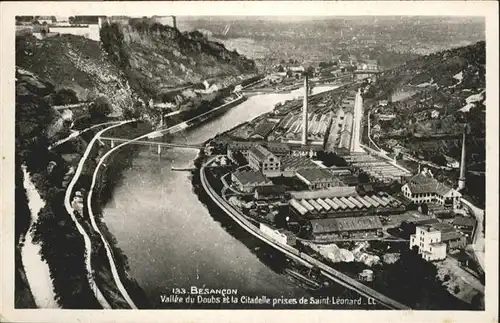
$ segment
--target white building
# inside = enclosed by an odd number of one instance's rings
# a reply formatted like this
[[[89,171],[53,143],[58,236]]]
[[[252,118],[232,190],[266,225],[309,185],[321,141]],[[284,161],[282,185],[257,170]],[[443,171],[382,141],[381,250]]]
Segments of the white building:
[[[431,118],[433,118],[434,119],[439,117],[440,116],[440,112],[436,110],[432,110],[431,113]]]
[[[462,249],[466,247],[466,237],[455,229],[451,224],[438,222],[436,219],[435,222],[425,224],[417,226],[415,234],[410,235],[410,250],[414,247],[418,247],[418,252],[422,257],[424,259],[428,261],[432,261],[445,259],[449,250]]]
[[[422,258],[428,261],[442,260],[446,258],[446,244],[441,241],[441,231],[434,228],[430,225],[423,226],[417,226],[415,234],[410,235],[410,249],[417,245],[418,251]]]
[[[445,157],[447,164],[446,166],[451,168],[458,169],[460,167],[460,163],[456,160],[450,157],[445,155],[444,157]]]
[[[462,195],[458,191],[443,184],[433,178],[426,176],[420,173],[411,178],[402,188],[403,195],[417,204],[424,203],[428,203],[449,206],[456,208],[460,205],[460,199]]]

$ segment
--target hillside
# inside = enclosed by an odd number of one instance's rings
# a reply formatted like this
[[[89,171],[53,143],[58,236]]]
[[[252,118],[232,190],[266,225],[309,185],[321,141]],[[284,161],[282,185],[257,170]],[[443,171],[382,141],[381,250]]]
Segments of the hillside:
[[[148,19],[128,19],[130,20],[109,21],[101,27],[101,36],[102,46],[107,53],[110,59],[126,73],[131,85],[135,90],[153,97],[176,88],[191,84],[200,84],[207,79],[212,83],[236,83],[238,76],[256,73],[255,63],[234,51],[227,50],[222,44],[210,41],[199,32],[181,32],[174,28],[160,24]]]
[[[237,84],[243,79],[256,75],[255,63],[240,55],[235,51],[229,51],[221,44],[209,41],[198,32],[182,33],[176,29],[146,20],[121,18],[123,19],[104,23],[101,30],[101,43],[83,37],[65,34],[39,39],[29,34],[16,35],[16,66],[43,78],[54,85],[56,91],[63,89],[74,90],[79,101],[92,101],[101,96],[107,97],[115,115],[120,115],[126,109],[130,109],[139,98],[144,102],[154,101],[173,102],[179,108],[193,99],[211,101],[215,93],[195,93],[193,89],[205,89],[204,80],[220,89]],[[198,104],[189,104],[194,110]]]
[[[123,73],[108,60],[106,54],[101,48],[99,43],[79,36],[65,34],[40,40],[30,35],[16,36],[16,65],[43,78],[54,85],[56,90],[65,88],[75,91],[80,101],[90,101],[101,95],[107,97],[111,103],[115,111],[120,113],[123,109],[132,105],[133,99],[133,94]]]
[[[390,122],[381,122],[381,138],[412,136],[455,135],[460,134],[465,124],[472,140],[483,140],[485,136],[485,100],[486,96],[485,63],[485,42],[479,42],[473,45],[449,50],[429,55],[408,62],[394,69],[384,72],[374,84],[370,85],[364,96],[374,113],[376,123],[377,115],[394,113],[396,118]],[[388,100],[387,106],[377,106],[377,100]],[[458,157],[457,151],[453,156]]]
[[[429,160],[439,165],[446,165],[449,157],[460,161],[461,147],[461,134],[465,126],[467,133],[467,170],[472,171],[484,172],[486,155],[485,147],[486,115],[485,42],[479,42],[472,45],[448,50],[424,56],[382,73],[375,83],[370,85],[364,95],[367,110],[371,111],[371,128],[379,126],[381,130],[375,129],[371,134],[379,146],[388,151],[392,151],[397,146],[412,155],[421,159]],[[382,115],[392,115],[396,116],[391,120],[381,120]],[[459,176],[453,171],[448,177],[454,178]],[[381,104],[380,100],[387,100],[387,104]]]

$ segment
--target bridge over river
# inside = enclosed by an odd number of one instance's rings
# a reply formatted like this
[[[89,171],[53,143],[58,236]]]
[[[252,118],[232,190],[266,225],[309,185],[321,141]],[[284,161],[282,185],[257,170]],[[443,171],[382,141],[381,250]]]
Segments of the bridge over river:
[[[113,137],[100,137],[100,141],[110,141],[111,145],[111,148],[114,148],[117,143],[131,142],[129,144],[137,145],[141,145],[153,147],[157,147],[158,154],[162,154],[161,153],[162,148],[176,148],[199,149],[203,149],[204,145],[201,143],[196,144],[184,143],[177,143],[165,142],[149,140],[138,140],[132,141],[129,139]]]

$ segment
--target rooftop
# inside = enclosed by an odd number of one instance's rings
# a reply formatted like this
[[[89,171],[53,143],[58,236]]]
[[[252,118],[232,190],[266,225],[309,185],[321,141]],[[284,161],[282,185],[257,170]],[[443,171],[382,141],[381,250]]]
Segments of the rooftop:
[[[462,216],[456,216],[453,221],[453,225],[464,226],[471,226],[471,227],[475,226],[476,222],[475,218]]]
[[[356,188],[353,186],[342,186],[338,187],[332,187],[328,189],[309,191],[295,191],[291,192],[292,196],[299,199],[328,198],[339,197],[346,196],[357,195]]]
[[[335,218],[331,218],[319,219],[311,220],[312,227],[313,233],[320,233],[335,232],[348,231],[369,230],[382,229],[382,224],[377,216],[363,216],[361,217]]]
[[[408,186],[413,194],[429,193],[433,193],[441,195],[447,194],[451,189],[451,188],[441,183],[435,179],[424,175],[420,173],[409,179]]]
[[[249,170],[245,171],[237,171],[232,174],[236,177],[236,178],[242,185],[251,184],[256,184],[254,183],[265,185],[272,185],[272,182],[259,171]]]
[[[284,169],[288,169],[309,168],[318,168],[318,166],[308,158],[301,156],[284,156],[280,159],[283,170]]]
[[[289,146],[285,143],[279,142],[268,142],[266,145],[268,149],[268,150],[273,151],[290,151],[290,150]]]
[[[260,194],[282,194],[286,192],[286,190],[284,186],[278,185],[272,185],[268,186],[264,186],[256,187],[255,191]]]
[[[305,169],[300,169],[296,171],[297,176],[298,176],[306,181],[311,184],[318,183],[330,182],[336,184],[336,186],[341,186],[342,184],[339,179],[332,174],[332,173],[325,169],[321,168],[303,168]]]
[[[252,147],[251,147],[249,151],[249,153],[253,153],[259,160],[263,160],[269,156],[273,155],[272,154],[271,152],[261,145],[256,145]]]
[[[272,122],[268,120],[264,120],[256,127],[251,136],[251,137],[257,135],[257,136],[261,136],[262,138],[266,138],[271,132],[274,128],[276,124],[275,122]]]

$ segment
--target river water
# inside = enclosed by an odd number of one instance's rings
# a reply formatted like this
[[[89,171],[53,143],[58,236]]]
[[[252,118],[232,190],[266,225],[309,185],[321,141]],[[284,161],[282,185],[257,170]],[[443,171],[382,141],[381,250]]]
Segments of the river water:
[[[207,208],[194,192],[190,173],[172,171],[171,166],[182,167],[192,166],[198,151],[186,149],[171,149],[163,153],[160,161],[145,148],[133,162],[133,167],[124,172],[123,181],[117,185],[113,198],[103,209],[104,221],[128,258],[130,274],[140,285],[155,308],[170,307],[160,303],[160,295],[170,295],[173,287],[189,289],[193,286],[212,288],[236,288],[239,295],[279,297],[299,297],[307,295],[305,291],[279,272],[279,268],[271,269],[280,255],[244,232],[226,216],[210,214]],[[300,89],[287,94],[268,94],[252,96],[246,101],[228,111],[223,115],[196,128],[178,135],[173,141],[197,143],[202,142],[245,121],[272,110],[276,103],[302,95]],[[330,87],[315,87],[313,93],[335,88]]]

